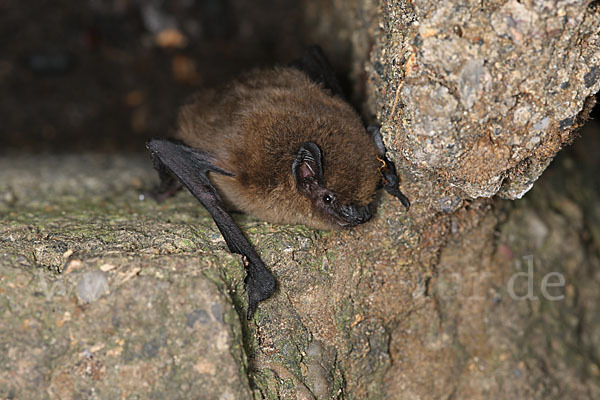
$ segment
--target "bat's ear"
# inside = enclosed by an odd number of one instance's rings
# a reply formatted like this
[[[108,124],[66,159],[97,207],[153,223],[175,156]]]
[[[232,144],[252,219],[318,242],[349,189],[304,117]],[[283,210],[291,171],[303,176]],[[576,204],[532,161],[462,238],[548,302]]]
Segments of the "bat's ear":
[[[298,188],[305,194],[309,196],[317,186],[323,186],[322,155],[320,148],[314,142],[304,142],[298,152],[297,156],[292,165],[292,171]]]

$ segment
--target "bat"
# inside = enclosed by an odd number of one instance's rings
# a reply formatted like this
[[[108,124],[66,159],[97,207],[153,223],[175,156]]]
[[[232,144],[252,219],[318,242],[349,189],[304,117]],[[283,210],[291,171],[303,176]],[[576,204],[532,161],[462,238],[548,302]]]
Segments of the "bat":
[[[161,182],[152,195],[160,202],[185,186],[211,214],[230,251],[242,255],[246,271],[245,286],[248,297],[247,319],[251,319],[259,303],[273,295],[277,282],[229,213],[239,211],[273,223],[303,224],[318,229],[335,229],[351,227],[367,222],[372,216],[374,196],[380,187],[399,199],[408,211],[410,203],[400,190],[395,164],[386,157],[386,151],[378,126],[365,127],[360,117],[346,100],[329,62],[318,45],[306,49],[303,57],[285,66],[251,71],[217,90],[204,90],[197,94],[181,108],[174,137],[169,139],[155,138],[146,143]]]

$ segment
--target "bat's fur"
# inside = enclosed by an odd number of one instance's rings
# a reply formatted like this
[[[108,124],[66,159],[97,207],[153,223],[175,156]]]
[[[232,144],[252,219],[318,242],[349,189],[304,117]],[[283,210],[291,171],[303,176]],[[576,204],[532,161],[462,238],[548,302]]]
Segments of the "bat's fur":
[[[394,163],[386,157],[385,146],[377,127],[365,129],[359,117],[346,101],[332,69],[320,48],[313,46],[307,50],[302,58],[285,67],[250,72],[218,90],[202,91],[181,109],[174,140],[155,138],[146,143],[161,181],[155,195],[158,201],[173,194],[184,185],[211,214],[231,251],[244,256],[247,273],[245,283],[248,294],[248,320],[252,317],[259,303],[273,295],[277,282],[224,206],[245,212],[267,221],[282,223],[301,223],[315,228],[326,229],[357,225],[366,222],[372,215],[371,205],[376,191],[380,185],[409,209],[409,200],[400,192]]]
[[[314,206],[312,201],[298,191],[292,171],[292,165],[302,144],[306,142],[315,142],[323,153],[323,174],[326,187],[338,195],[339,202],[363,205],[371,203],[381,178],[376,148],[371,137],[366,131],[358,115],[348,103],[310,80],[304,72],[290,67],[282,67],[269,70],[259,70],[248,73],[220,89],[201,92],[182,108],[178,121],[178,128],[174,136],[189,146],[202,149],[214,156],[216,166],[233,174],[231,177],[212,173],[210,178],[228,206],[267,221],[279,223],[299,223],[321,229],[339,228],[338,224]]]

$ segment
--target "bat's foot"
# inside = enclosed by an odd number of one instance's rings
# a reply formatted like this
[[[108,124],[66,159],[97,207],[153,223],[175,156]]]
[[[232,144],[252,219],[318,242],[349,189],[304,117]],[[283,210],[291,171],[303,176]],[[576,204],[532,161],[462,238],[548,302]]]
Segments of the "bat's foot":
[[[257,268],[252,265],[248,265],[248,273],[245,280],[245,286],[248,296],[248,304],[247,319],[251,320],[260,302],[266,300],[274,294],[276,287],[276,281],[272,274],[264,268]]]
[[[161,185],[153,189],[142,192],[143,198],[151,198],[158,203],[161,203],[167,199],[175,195],[178,191],[182,189],[183,186],[180,184],[173,184],[166,187]]]

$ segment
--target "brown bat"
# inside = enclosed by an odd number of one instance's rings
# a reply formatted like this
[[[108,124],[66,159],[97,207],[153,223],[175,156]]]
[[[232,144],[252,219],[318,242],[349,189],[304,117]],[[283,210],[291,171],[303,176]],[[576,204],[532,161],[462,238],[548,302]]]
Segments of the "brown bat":
[[[268,298],[275,292],[276,282],[231,216],[228,211],[242,211],[263,220],[276,223],[303,224],[319,229],[330,229],[350,227],[367,222],[372,216],[375,193],[382,186],[409,208],[409,201],[398,189],[399,182],[394,165],[386,156],[386,151],[378,128],[365,128],[359,116],[346,101],[329,63],[319,47],[313,46],[307,50],[303,58],[292,63],[288,66],[250,72],[220,89],[201,92],[181,109],[174,139],[153,139],[146,144],[162,182],[154,195],[159,201],[175,193],[183,184],[210,212],[231,251],[243,255],[247,273],[245,282],[249,300],[247,318],[251,318],[259,302]]]

